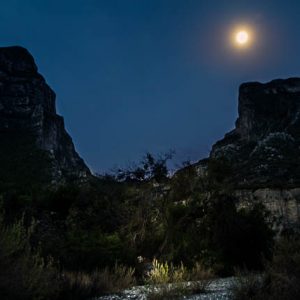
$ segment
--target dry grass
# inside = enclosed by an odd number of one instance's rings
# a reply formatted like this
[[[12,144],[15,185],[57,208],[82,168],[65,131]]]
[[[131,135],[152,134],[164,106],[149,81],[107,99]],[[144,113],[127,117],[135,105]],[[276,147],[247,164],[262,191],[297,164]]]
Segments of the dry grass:
[[[98,296],[111,293],[116,293],[133,286],[135,283],[134,273],[134,269],[119,265],[116,264],[114,268],[110,269],[106,268],[102,270],[97,270],[90,274],[81,272],[65,272],[63,275],[64,281],[64,285],[62,294],[60,298],[64,300],[69,299],[77,300],[75,299],[86,299],[94,296]]]
[[[205,292],[210,284],[212,279],[214,275],[212,270],[210,269],[206,269],[202,264],[197,262],[194,266],[190,272],[189,277],[189,281],[191,282],[191,286],[190,288],[193,294],[196,294]]]

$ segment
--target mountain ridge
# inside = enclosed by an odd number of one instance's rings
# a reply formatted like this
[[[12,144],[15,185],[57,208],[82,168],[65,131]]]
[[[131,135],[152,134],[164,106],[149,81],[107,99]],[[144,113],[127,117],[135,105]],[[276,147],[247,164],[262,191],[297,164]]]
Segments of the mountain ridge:
[[[277,79],[266,83],[252,82],[242,83],[239,88],[238,107],[238,117],[235,123],[235,128],[214,144],[209,155],[208,160],[215,159],[226,159],[232,166],[235,173],[232,178],[235,184],[240,185],[267,185],[279,183],[289,185],[300,185],[300,78],[293,77],[286,79]],[[204,168],[207,163],[206,159],[200,161],[195,164]]]
[[[56,97],[55,93],[46,82],[43,76],[39,73],[33,57],[25,48],[18,46],[0,47],[0,133],[5,134],[11,132],[23,134],[23,132],[34,137],[35,144],[38,148],[47,152],[51,160],[51,173],[52,181],[63,181],[68,178],[75,178],[82,179],[88,177],[91,173],[83,160],[78,154],[75,149],[72,139],[65,129],[64,121],[63,117],[57,114],[55,105]]]

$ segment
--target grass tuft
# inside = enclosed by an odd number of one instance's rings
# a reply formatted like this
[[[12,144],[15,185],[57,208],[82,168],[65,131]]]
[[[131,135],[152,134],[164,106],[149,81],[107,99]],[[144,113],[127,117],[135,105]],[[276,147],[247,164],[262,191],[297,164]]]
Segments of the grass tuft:
[[[164,262],[160,263],[159,261],[155,260],[153,262],[153,269],[147,282],[150,284],[150,291],[148,295],[148,299],[152,300],[161,299],[177,299],[181,298],[186,295],[198,294],[206,291],[211,281],[210,280],[213,275],[212,271],[204,268],[201,263],[196,263],[192,269],[188,270],[182,263],[178,266]]]

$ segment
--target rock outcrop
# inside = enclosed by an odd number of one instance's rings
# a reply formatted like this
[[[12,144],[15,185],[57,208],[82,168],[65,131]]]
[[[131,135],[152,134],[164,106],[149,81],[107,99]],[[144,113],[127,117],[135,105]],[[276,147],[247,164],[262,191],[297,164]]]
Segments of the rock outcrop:
[[[289,229],[291,228],[298,229],[300,224],[300,188],[283,189],[269,188],[258,188],[260,189],[250,190],[244,189],[235,191],[235,195],[240,201],[239,203],[240,207],[251,207],[255,203],[262,203],[268,210],[271,214],[272,217],[275,216],[277,222],[276,227],[279,229]]]
[[[255,82],[241,84],[239,92],[239,103],[238,108],[239,116],[236,122],[236,126],[234,130],[225,135],[224,139],[217,142],[212,148],[210,158],[224,158],[231,162],[233,169],[233,179],[236,184],[244,186],[285,186],[298,186],[300,183],[300,78],[291,78],[284,80],[275,80],[265,84]]]
[[[90,175],[90,171],[84,162],[76,152],[71,138],[65,129],[63,118],[56,113],[55,100],[55,94],[38,72],[37,67],[31,54],[25,49],[21,47],[6,47],[0,49],[0,133],[9,133],[11,132],[28,133],[34,137],[36,146],[40,149],[47,151],[52,161],[52,180],[57,181],[63,180],[67,178],[84,178]]]
[[[222,139],[213,145],[209,158],[202,160],[195,164],[198,175],[202,177],[207,174],[211,162],[216,162],[218,169],[213,171],[226,177],[226,184],[229,184],[241,207],[248,206],[256,202],[263,203],[276,219],[280,221],[279,227],[290,228],[300,228],[300,78],[290,78],[285,80],[279,79],[264,84],[256,82],[245,83],[241,85],[239,90],[238,109],[239,116],[235,124],[235,128]]]

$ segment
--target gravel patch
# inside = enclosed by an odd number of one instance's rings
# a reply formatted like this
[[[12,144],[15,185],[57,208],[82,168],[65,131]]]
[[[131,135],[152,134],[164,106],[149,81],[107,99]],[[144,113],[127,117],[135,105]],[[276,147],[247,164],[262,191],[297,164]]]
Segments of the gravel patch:
[[[230,300],[231,288],[234,282],[234,277],[230,277],[228,278],[224,278],[212,280],[207,289],[207,292],[200,294],[185,296],[182,297],[182,299],[191,300]],[[149,292],[149,288],[142,286],[138,286],[127,290],[119,294],[104,296],[93,299],[96,300],[127,300],[125,299],[132,300],[147,300],[147,293]]]

